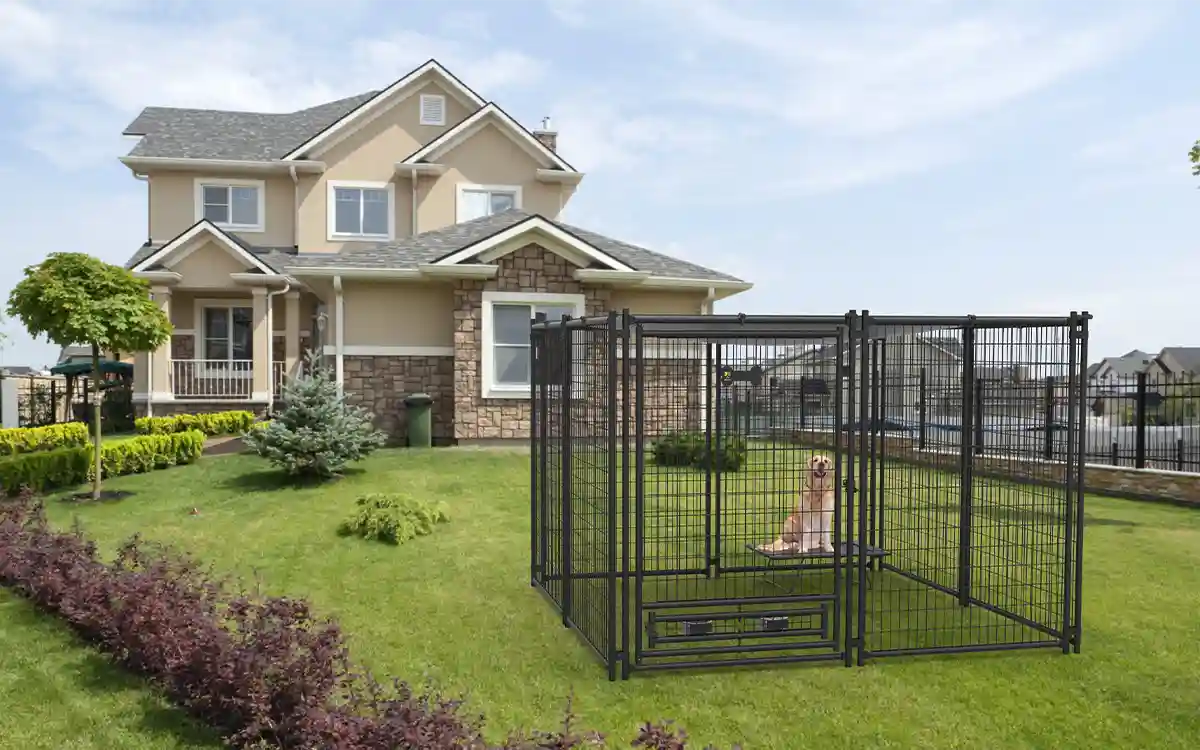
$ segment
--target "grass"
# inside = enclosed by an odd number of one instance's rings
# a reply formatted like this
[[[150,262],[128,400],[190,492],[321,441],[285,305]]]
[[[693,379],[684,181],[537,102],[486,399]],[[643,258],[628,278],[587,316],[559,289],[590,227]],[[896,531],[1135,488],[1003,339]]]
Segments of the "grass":
[[[53,503],[50,517],[65,528],[78,515],[86,531],[110,550],[135,531],[179,545],[273,593],[302,594],[343,623],[356,658],[379,671],[419,681],[427,675],[454,691],[469,691],[471,706],[485,713],[493,730],[557,723],[569,691],[585,725],[611,733],[620,746],[645,719],[674,718],[701,743],[767,748],[1177,747],[1189,746],[1200,733],[1200,715],[1194,709],[1200,633],[1200,515],[1186,509],[1101,498],[1089,498],[1083,654],[1069,657],[1049,652],[881,660],[859,670],[832,665],[649,675],[611,684],[585,646],[562,628],[557,615],[529,585],[528,458],[499,450],[381,451],[340,482],[321,487],[283,488],[256,458],[241,456],[205,460],[194,466],[113,480],[105,486],[138,493],[120,502],[93,506]],[[58,626],[11,599],[0,599],[0,733],[24,732],[12,747],[217,747],[187,729],[188,723],[72,641]],[[397,547],[337,537],[336,526],[366,491],[402,492],[445,499],[452,519],[433,533]],[[734,497],[766,496],[785,503],[788,488],[762,485],[757,472],[746,472],[728,487]],[[1008,508],[998,495],[988,524],[1053,510],[1034,507]],[[686,536],[672,555],[692,555],[695,529],[658,527],[654,534]],[[766,513],[736,534],[759,541],[778,521]],[[912,507],[949,514],[944,498],[931,488]],[[668,473],[655,481],[676,491],[695,486],[694,474]],[[95,732],[95,745],[78,744]]]

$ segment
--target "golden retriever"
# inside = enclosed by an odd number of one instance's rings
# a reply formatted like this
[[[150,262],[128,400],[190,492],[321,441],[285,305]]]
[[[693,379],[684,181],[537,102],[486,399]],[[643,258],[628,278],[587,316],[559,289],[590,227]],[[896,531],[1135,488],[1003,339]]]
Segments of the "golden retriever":
[[[775,541],[757,547],[762,552],[793,552],[832,551],[832,521],[835,499],[833,469],[833,461],[825,455],[817,454],[810,457],[803,485],[800,491],[796,511],[786,519],[782,533]]]

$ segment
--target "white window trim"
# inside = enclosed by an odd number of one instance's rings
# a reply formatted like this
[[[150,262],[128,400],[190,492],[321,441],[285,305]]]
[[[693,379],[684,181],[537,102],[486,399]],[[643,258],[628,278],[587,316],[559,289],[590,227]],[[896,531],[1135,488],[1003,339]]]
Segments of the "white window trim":
[[[483,291],[482,296],[481,325],[481,341],[482,399],[528,399],[531,395],[531,386],[497,385],[495,380],[493,304],[555,305],[564,306],[569,305],[574,308],[573,317],[583,317],[587,300],[583,294]]]
[[[446,96],[442,94],[421,94],[419,98],[419,112],[420,124],[424,126],[444,126],[446,123]],[[441,112],[442,116],[440,121],[431,120],[426,118],[425,113],[425,104],[427,99],[436,99],[441,100]]]
[[[232,308],[249,308],[253,317],[253,300],[236,298],[222,299],[206,299],[196,298],[194,302],[192,335],[194,340],[193,351],[193,360],[207,362],[208,358],[200,355],[205,353],[205,309],[222,308],[230,311],[228,318],[232,324]],[[253,375],[253,365],[249,371],[235,373],[214,368],[196,367],[196,375],[203,377],[235,377],[243,379],[251,379]],[[226,361],[253,361],[253,337],[251,360],[236,360],[227,357]],[[230,347],[230,356],[233,348]]]
[[[357,241],[362,242],[383,242],[390,241],[395,238],[396,207],[395,202],[395,182],[328,180],[326,189],[327,195],[327,240],[333,242]],[[388,203],[388,227],[386,235],[375,235],[340,233],[336,232],[336,215],[335,188],[383,189],[387,191]]]
[[[253,187],[257,189],[257,223],[252,225],[210,222],[215,226],[225,230],[248,233],[265,231],[265,204],[266,182],[262,180],[219,178],[214,177],[210,178],[201,177],[194,180],[194,190],[195,222],[204,219],[204,201],[203,186],[220,187]],[[232,204],[229,211],[232,219]]]
[[[514,194],[514,208],[523,209],[523,191],[521,185],[489,185],[465,183],[458,183],[456,187],[456,223],[460,223],[466,220],[463,213],[465,207],[464,192],[506,192]]]

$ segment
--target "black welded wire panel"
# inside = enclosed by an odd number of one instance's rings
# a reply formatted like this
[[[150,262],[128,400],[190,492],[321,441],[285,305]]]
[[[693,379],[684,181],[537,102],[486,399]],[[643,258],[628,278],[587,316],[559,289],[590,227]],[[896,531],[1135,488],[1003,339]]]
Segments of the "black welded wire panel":
[[[1073,518],[1066,485],[1067,464],[1037,459],[1045,448],[1045,430],[1035,429],[1049,394],[1066,405],[1078,381],[1078,363],[1071,360],[1070,328],[1063,327],[958,329],[937,332],[900,332],[872,347],[863,360],[871,370],[872,386],[866,394],[869,411],[881,417],[871,431],[870,482],[864,504],[873,517],[871,532],[888,552],[884,569],[875,573],[867,597],[866,650],[875,653],[1059,643],[1072,569],[1069,559]],[[924,412],[935,414],[938,430],[912,425],[924,399]],[[1032,481],[1013,481],[1013,473]]]
[[[671,664],[678,658],[672,654],[711,646],[728,651],[677,657],[688,661],[718,662],[743,658],[792,658],[806,654],[837,659],[841,610],[833,604],[838,589],[830,566],[800,574],[797,569],[814,561],[772,560],[751,549],[779,537],[787,517],[796,511],[800,488],[813,450],[799,442],[804,431],[821,433],[828,446],[817,451],[837,460],[834,426],[838,338],[834,337],[707,337],[699,324],[694,337],[644,335],[641,350],[641,381],[635,397],[641,403],[641,437],[645,451],[638,542],[642,561],[640,628],[642,663]],[[788,612],[787,634],[776,636],[764,631],[767,612]],[[802,393],[791,385],[804,374],[832,385]],[[688,635],[682,613],[710,628],[698,641]],[[781,358],[797,351],[811,354],[781,370],[774,367]],[[807,407],[807,419],[797,417]],[[843,541],[840,531],[832,543]]]
[[[563,398],[570,398],[569,412],[571,567],[570,575],[571,587],[570,618],[586,641],[606,660],[610,652],[610,610],[617,605],[610,591],[611,545],[610,527],[613,513],[617,512],[617,500],[610,495],[610,415],[617,407],[609,398],[609,351],[610,335],[606,322],[569,330],[572,340],[568,351],[569,365],[559,388]]]

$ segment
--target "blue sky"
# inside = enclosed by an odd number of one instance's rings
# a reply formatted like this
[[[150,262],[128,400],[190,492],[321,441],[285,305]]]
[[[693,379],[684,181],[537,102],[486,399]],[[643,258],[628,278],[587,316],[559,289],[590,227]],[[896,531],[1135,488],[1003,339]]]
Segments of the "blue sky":
[[[0,176],[8,185],[0,205],[0,287],[5,297],[25,267],[55,250],[81,250],[122,263],[146,237],[146,191],[116,159],[132,146],[119,132],[145,104],[287,111],[385,85],[432,56],[530,127],[550,115],[565,158],[589,173],[564,218],[579,225],[730,272],[756,283],[755,289],[718,306],[718,312],[821,314],[861,307],[884,313],[977,314],[1094,312],[1092,358],[1136,348],[1200,344],[1195,298],[1200,292],[1195,216],[1200,215],[1200,181],[1190,176],[1185,152],[1200,134],[1199,50],[1200,4],[1181,0],[832,0],[810,3],[764,0],[211,0],[203,3],[178,0],[0,0]],[[8,321],[4,363],[44,365],[57,351]]]

